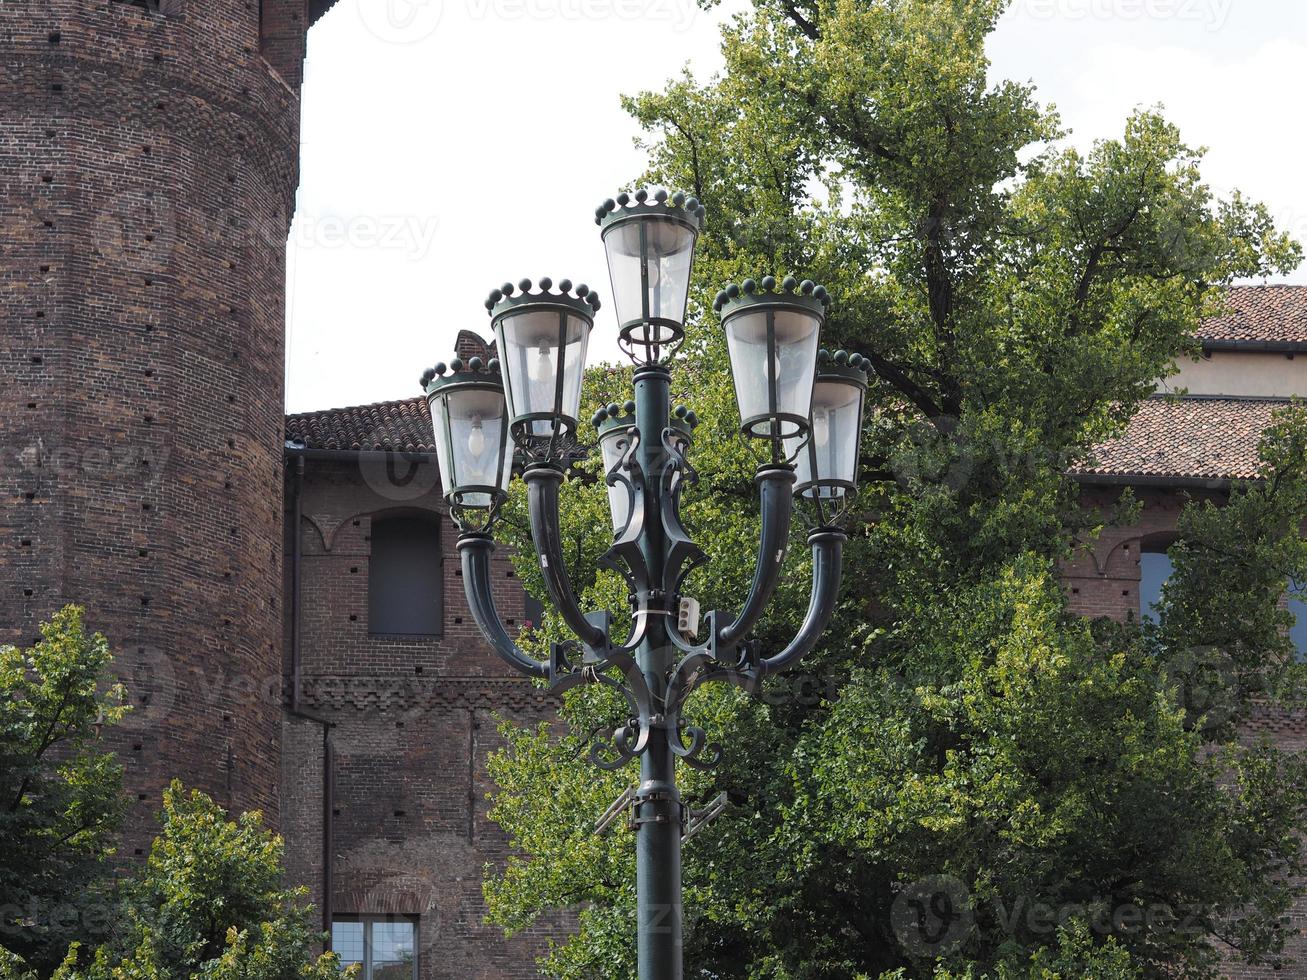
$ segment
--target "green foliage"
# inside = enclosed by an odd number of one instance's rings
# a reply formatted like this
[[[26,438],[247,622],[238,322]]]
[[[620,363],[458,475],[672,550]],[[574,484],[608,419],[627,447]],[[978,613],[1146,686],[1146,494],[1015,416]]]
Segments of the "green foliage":
[[[1136,112],[1118,136],[1079,153],[1060,143],[1060,123],[1023,85],[988,82],[984,43],[1007,4],[998,0],[757,0],[724,31],[725,74],[702,84],[687,75],[625,102],[648,135],[649,181],[693,190],[708,206],[677,382],[702,420],[692,458],[702,479],[686,496],[687,524],[713,559],[687,589],[709,608],[737,606],[747,590],[757,544],[751,449],[739,438],[726,352],[707,303],[724,281],[795,271],[827,285],[836,299],[825,341],[867,353],[875,368],[844,598],[825,641],[796,676],[772,681],[758,702],[721,688],[695,694],[696,717],[728,751],[718,771],[684,773],[690,802],[726,791],[733,806],[685,849],[688,976],[800,980],[876,977],[1208,977],[1220,950],[1276,964],[1303,854],[1294,827],[1307,819],[1304,759],[1232,737],[1255,697],[1294,695],[1278,600],[1289,576],[1303,580],[1303,415],[1288,416],[1263,445],[1267,482],[1236,492],[1229,508],[1191,508],[1159,627],[1084,622],[1068,616],[1055,569],[1114,515],[1084,512],[1068,470],[1125,423],[1176,359],[1193,354],[1193,331],[1235,278],[1293,269],[1301,252],[1256,203],[1215,197],[1200,176],[1201,157],[1156,110]],[[591,824],[634,775],[598,775],[582,758],[591,733],[622,717],[612,699],[586,688],[566,698],[563,729],[514,733],[494,761],[495,815],[520,853],[485,886],[493,920],[514,931],[552,908],[575,908],[580,929],[542,964],[547,975],[578,980],[633,975],[633,856],[629,834],[592,835]],[[564,495],[572,572],[586,605],[625,608],[622,586],[593,567],[611,537],[595,464]],[[795,547],[778,601],[757,633],[769,651],[788,639],[807,595],[804,549]],[[592,371],[585,410],[626,398],[629,372]],[[518,509],[509,512],[524,581],[539,588]],[[534,642],[561,635],[551,618]]]
[[[285,889],[281,871],[282,839],[263,828],[260,813],[246,813],[234,822],[208,796],[194,790],[188,795],[176,780],[164,794],[161,832],[139,877],[125,884],[121,919],[115,936],[79,966],[75,956],[51,980],[138,980],[188,977],[200,980],[329,980],[339,975],[338,957],[330,953],[314,958],[310,950],[320,935],[311,927],[311,908],[303,904],[304,889]]]
[[[41,641],[28,650],[0,647],[0,860],[0,943],[38,969],[50,970],[59,963],[71,941],[103,935],[111,925],[108,860],[123,811],[120,764],[98,744],[98,727],[116,723],[125,712],[119,689],[99,690],[111,656],[103,635],[85,633],[81,609],[70,605],[41,627]]]

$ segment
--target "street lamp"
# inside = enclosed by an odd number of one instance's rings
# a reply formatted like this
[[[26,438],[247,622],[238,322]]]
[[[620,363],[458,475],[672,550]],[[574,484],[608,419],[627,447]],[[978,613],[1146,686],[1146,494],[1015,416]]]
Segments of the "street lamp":
[[[641,782],[618,802],[630,809],[628,824],[636,830],[639,976],[644,980],[680,980],[682,973],[680,853],[688,815],[676,786],[676,762],[707,769],[722,753],[683,717],[687,698],[706,681],[720,681],[757,691],[765,678],[794,663],[815,646],[833,613],[839,590],[845,533],[837,522],[854,490],[866,379],[862,358],[818,353],[818,340],[830,300],[824,289],[807,280],[764,278],[727,286],[713,301],[726,335],[744,435],[766,442],[771,459],[757,470],[761,518],[758,558],[750,592],[739,610],[709,612],[703,633],[678,615],[694,604],[681,594],[686,575],[707,558],[682,525],[681,494],[696,481],[688,459],[697,418],[684,407],[671,410],[669,359],[683,339],[693,251],[705,211],[693,197],[642,192],[605,201],[596,212],[609,263],[619,322],[619,341],[636,365],[633,398],[594,415],[613,525],[613,543],[600,562],[624,576],[633,610],[630,625],[618,629],[607,612],[582,611],[568,575],[559,522],[559,496],[568,465],[581,453],[576,424],[585,347],[599,301],[587,287],[544,279],[503,285],[486,299],[500,359],[436,367],[421,379],[431,403],[444,494],[457,524],[464,585],[472,615],[495,652],[520,672],[546,681],[554,692],[591,682],[616,690],[626,702],[628,718],[590,745],[590,760],[612,770],[639,760]],[[516,647],[495,607],[490,569],[495,519],[503,502],[513,453],[506,431],[523,459],[530,529],[549,598],[575,638],[552,644],[548,659],[537,659]],[[767,656],[750,636],[780,580],[796,499],[813,502],[816,521],[806,537],[814,559],[808,615],[789,645]]]

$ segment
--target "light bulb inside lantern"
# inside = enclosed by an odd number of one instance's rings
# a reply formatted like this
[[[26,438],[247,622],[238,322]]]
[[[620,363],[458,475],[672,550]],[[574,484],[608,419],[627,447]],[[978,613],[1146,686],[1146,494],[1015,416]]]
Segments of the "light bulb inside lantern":
[[[479,457],[485,452],[486,442],[481,418],[476,415],[472,420],[467,442],[467,447],[472,456]]]
[[[829,413],[825,411],[819,411],[813,413],[812,424],[812,433],[816,446],[824,447],[828,444],[830,435],[830,424]]]
[[[546,343],[541,343],[538,352],[538,357],[532,362],[530,370],[531,381],[542,382],[550,380],[555,373],[549,348]]]

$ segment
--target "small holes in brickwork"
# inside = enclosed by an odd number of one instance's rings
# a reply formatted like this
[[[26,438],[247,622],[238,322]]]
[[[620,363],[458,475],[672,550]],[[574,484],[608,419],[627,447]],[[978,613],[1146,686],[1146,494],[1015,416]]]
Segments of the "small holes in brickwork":
[[[152,511],[152,505],[148,502],[142,504],[142,511],[147,512]]]
[[[350,574],[358,574],[359,570],[358,566],[352,566],[350,569]]]
[[[406,811],[402,810],[395,810],[393,815],[397,818],[402,818],[406,816]]]
[[[35,500],[36,496],[36,491],[29,491],[24,494],[25,498],[29,501]]]
[[[349,614],[349,622],[355,622],[358,620],[358,616],[355,614]]]
[[[63,93],[63,87],[62,83],[53,83],[51,86],[51,91],[54,93]]]
[[[454,621],[456,625],[461,625],[463,622],[463,618],[460,616],[456,616]]]
[[[47,229],[54,229],[54,222],[51,220],[43,220],[43,226]]]
[[[223,574],[223,578],[226,580],[230,580],[233,574],[229,571],[225,571]]]
[[[41,182],[45,184],[52,184],[54,180],[53,175],[49,174],[45,174],[41,176]]]
[[[29,548],[32,547],[32,539],[21,539],[21,546]]]
[[[44,311],[37,311],[35,315],[36,319],[44,319],[46,315]]]
[[[1080,592],[1080,588],[1073,588],[1072,590],[1072,594],[1077,596]]]
[[[509,569],[506,573],[506,578],[515,578],[515,570]]]
[[[149,605],[150,601],[150,597],[148,595],[144,595],[140,597],[140,604],[144,607]]]
[[[233,439],[228,439],[228,444],[229,448],[234,449],[236,448],[236,441]]]
[[[33,594],[33,590],[29,588],[24,590],[24,596],[30,598]]]
[[[134,852],[135,856],[142,856],[144,853],[143,849],[139,848],[135,848]]]
[[[401,721],[395,721],[395,728],[401,729],[405,727],[405,722]]]
[[[31,357],[31,363],[35,365],[39,365],[43,364],[43,357],[39,355],[35,355]]]
[[[340,809],[333,809],[332,812],[333,816],[338,817],[342,814]]]
[[[142,548],[138,550],[138,556],[143,558],[148,557],[149,553],[147,548]]]
[[[42,274],[48,274],[51,270],[51,266],[47,265],[43,265],[39,267]]]
[[[148,156],[152,154],[152,150],[150,146],[146,145],[142,147],[143,154]]]
[[[415,667],[415,675],[421,676],[423,673],[423,667],[419,665]]]
[[[30,410],[37,408],[37,402],[29,402],[26,407]]]
[[[152,287],[154,284],[153,278],[147,277],[144,280],[144,285],[147,287]]]
[[[144,801],[148,798],[146,793],[138,793],[138,801]]]
[[[150,368],[146,368],[143,373],[145,377],[149,378],[154,376],[154,370]]]
[[[360,526],[360,521],[356,519],[357,520],[353,520],[353,526],[358,527]]]
[[[132,749],[135,752],[141,752],[143,747],[141,743],[134,743]]]
[[[48,42],[52,45],[58,45],[61,41],[61,34],[57,31],[52,31],[48,36]]]
[[[1122,590],[1122,595],[1123,597],[1127,597],[1130,595],[1130,591],[1128,589],[1126,590]]]

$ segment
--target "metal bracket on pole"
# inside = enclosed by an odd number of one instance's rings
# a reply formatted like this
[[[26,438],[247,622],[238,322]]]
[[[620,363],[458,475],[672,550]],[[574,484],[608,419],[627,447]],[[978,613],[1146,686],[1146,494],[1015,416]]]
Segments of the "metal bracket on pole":
[[[721,814],[729,805],[729,799],[727,793],[723,790],[704,807],[700,809],[690,809],[688,823],[681,838],[683,843],[702,830],[709,823]]]
[[[594,830],[596,834],[603,834],[631,804],[634,797],[636,787],[627,787],[623,792],[604,812],[596,822]]]

